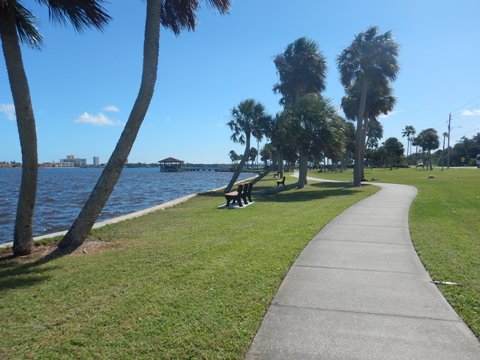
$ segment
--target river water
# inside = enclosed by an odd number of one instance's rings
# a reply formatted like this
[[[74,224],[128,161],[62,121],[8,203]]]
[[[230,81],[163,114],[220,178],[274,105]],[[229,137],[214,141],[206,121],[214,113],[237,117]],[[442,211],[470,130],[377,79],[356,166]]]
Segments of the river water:
[[[232,176],[230,172],[213,172],[209,171],[195,172],[162,173],[156,168],[125,168],[98,221],[104,220],[141,210],[193,193],[203,192],[226,185]],[[40,168],[34,224],[34,236],[42,235],[67,229],[71,224],[78,214],[96,182],[102,170],[98,168]],[[21,169],[0,168],[0,243],[11,242],[13,238],[13,232],[21,175]],[[246,178],[252,174],[241,174],[239,180]]]

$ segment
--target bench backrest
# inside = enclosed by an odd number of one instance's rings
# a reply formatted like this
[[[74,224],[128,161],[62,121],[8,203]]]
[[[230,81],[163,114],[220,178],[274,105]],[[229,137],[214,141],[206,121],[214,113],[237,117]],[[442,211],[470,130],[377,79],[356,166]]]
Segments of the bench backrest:
[[[243,188],[243,192],[242,195],[249,195],[251,192],[252,186],[253,188],[253,183],[246,183],[248,184],[244,184]]]

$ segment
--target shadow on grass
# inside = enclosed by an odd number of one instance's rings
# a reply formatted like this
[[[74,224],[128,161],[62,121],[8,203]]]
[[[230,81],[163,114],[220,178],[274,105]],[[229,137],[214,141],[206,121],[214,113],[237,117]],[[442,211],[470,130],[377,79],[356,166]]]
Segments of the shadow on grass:
[[[48,280],[50,277],[48,273],[56,268],[56,266],[51,266],[40,268],[38,267],[39,263],[37,260],[32,262],[24,263],[16,263],[12,262],[4,263],[0,263],[0,295],[7,291],[35,285],[41,282]],[[0,261],[4,261],[2,257]]]
[[[8,255],[0,257],[0,294],[5,291],[34,285],[42,281],[46,281],[50,278],[46,273],[57,268],[57,266],[39,267],[51,261],[71,253],[71,250],[62,250],[57,248],[52,251],[39,257],[35,260],[27,261],[17,258],[12,255]]]
[[[351,195],[359,192],[359,190],[348,183],[338,182],[339,183],[329,182],[310,183],[306,188],[300,189],[294,189],[269,195],[255,194],[256,191],[262,191],[274,189],[277,187],[271,185],[271,180],[268,180],[266,186],[255,186],[253,189],[252,196],[254,201],[258,200],[266,202],[296,202],[309,201],[323,199],[334,196],[340,196]],[[218,198],[224,200],[224,193],[220,191],[218,192],[209,192],[200,194],[200,196]],[[315,189],[309,190],[310,187]]]
[[[269,195],[259,195],[257,199],[267,202],[301,202],[324,199],[330,197],[351,195],[360,192],[358,189],[344,183],[329,183],[325,182],[323,183],[315,183],[308,185],[308,187],[301,189],[296,189],[286,192]],[[316,188],[320,190],[309,190],[309,187]]]

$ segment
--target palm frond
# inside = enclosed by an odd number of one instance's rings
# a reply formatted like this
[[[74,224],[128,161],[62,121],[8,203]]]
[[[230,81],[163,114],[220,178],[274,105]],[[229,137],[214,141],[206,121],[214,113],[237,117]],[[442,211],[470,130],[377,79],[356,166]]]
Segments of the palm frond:
[[[78,32],[82,32],[86,28],[95,28],[101,31],[111,19],[102,5],[105,1],[101,0],[37,0],[37,2],[48,7],[50,19],[64,25],[69,21]]]
[[[161,22],[162,26],[172,31],[176,35],[180,34],[181,30],[186,29],[189,31],[194,30],[196,26],[196,12],[200,7],[199,0],[162,0],[162,5]],[[222,14],[227,13],[230,7],[230,0],[207,0],[207,4],[211,7],[217,9]]]
[[[0,25],[14,22],[19,41],[33,48],[39,49],[41,47],[42,37],[38,30],[37,25],[38,22],[36,17],[30,11],[17,1],[0,0]],[[0,31],[5,32],[12,31],[12,28],[8,29],[5,27],[0,26]]]
[[[284,105],[295,102],[301,96],[310,93],[320,93],[325,90],[326,71],[327,67],[325,58],[319,50],[317,43],[303,37],[288,45],[284,53],[275,56],[274,61],[279,77],[279,83],[274,85],[273,91],[282,95],[280,104]]]
[[[20,4],[21,3],[16,2],[15,7],[15,19],[17,31],[19,38],[21,43],[25,44],[33,48],[40,49],[43,39],[37,28],[38,21],[36,17],[27,9]]]

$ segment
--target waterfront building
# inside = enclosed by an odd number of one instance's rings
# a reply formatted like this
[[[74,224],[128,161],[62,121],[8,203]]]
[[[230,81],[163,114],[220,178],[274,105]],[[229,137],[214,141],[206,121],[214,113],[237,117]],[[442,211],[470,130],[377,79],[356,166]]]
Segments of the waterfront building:
[[[0,161],[0,168],[10,168],[21,167],[22,164],[14,161],[10,162],[6,161]]]
[[[182,167],[184,163],[184,161],[176,159],[172,157],[168,157],[168,158],[158,161],[161,173],[162,172],[177,172],[182,171]]]
[[[79,158],[75,158],[75,156],[73,155],[66,155],[68,156],[64,159],[60,159],[60,161],[58,164],[59,167],[86,167],[87,163],[86,164],[86,159]]]
[[[98,167],[100,164],[99,158],[98,156],[94,156],[93,159],[93,165],[94,167]]]

